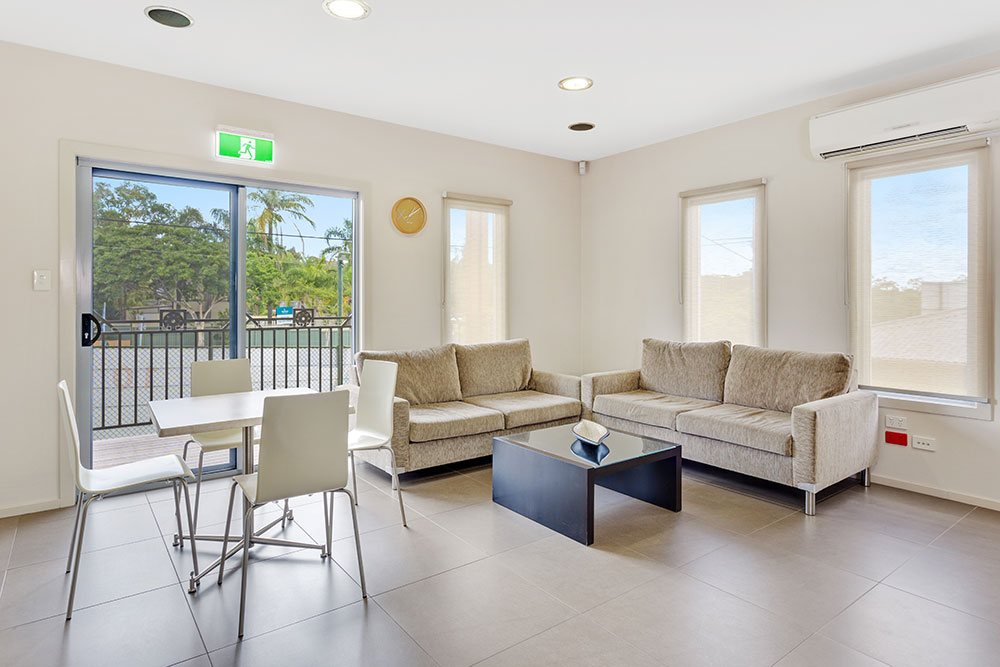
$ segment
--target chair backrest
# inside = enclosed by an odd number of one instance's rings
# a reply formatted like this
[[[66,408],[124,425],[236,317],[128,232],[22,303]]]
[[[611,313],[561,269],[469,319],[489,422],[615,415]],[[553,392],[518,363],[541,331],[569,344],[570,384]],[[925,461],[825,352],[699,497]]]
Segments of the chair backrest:
[[[252,391],[250,363],[249,359],[238,359],[231,359],[193,362],[190,368],[191,396],[201,396]]]
[[[81,479],[83,468],[80,450],[80,440],[76,417],[68,386],[65,380],[61,380],[57,385],[61,408],[60,411],[64,419],[67,446],[69,451],[71,464],[74,468],[74,476],[77,489],[83,489]]]
[[[358,401],[356,407],[356,426],[358,430],[381,436],[387,440],[391,439],[393,431],[393,422],[392,415],[398,367],[396,363],[370,359],[363,365]]]
[[[347,453],[349,392],[345,389],[334,392],[267,397],[264,401],[257,483],[257,502],[262,503],[344,487],[348,484]]]

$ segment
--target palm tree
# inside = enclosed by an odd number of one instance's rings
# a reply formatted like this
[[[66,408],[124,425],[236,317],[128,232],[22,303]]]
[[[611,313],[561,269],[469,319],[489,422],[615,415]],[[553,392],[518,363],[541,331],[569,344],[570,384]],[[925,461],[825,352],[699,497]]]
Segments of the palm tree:
[[[275,247],[274,240],[275,228],[285,221],[284,214],[288,214],[292,225],[301,238],[302,234],[298,226],[298,221],[305,221],[315,230],[316,224],[306,213],[313,205],[313,201],[308,197],[301,194],[276,190],[260,190],[256,189],[248,192],[247,199],[261,207],[260,214],[247,222],[251,232],[256,234],[262,238],[266,251],[273,252]]]
[[[350,254],[353,238],[353,222],[350,218],[345,218],[342,226],[336,226],[328,228],[324,235],[328,245],[323,251],[323,255],[331,254],[339,252]]]

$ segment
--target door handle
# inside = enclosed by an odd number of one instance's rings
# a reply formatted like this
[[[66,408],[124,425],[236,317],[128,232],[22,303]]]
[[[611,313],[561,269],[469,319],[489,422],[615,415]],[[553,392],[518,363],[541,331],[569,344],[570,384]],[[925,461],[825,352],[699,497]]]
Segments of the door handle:
[[[102,331],[101,325],[97,317],[90,313],[84,313],[82,316],[82,338],[81,342],[83,347],[88,347],[93,346],[96,341],[101,337]]]

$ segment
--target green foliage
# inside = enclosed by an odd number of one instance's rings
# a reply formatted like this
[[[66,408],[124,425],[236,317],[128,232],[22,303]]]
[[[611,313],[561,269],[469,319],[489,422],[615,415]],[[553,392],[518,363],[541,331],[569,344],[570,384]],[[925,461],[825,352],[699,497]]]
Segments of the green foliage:
[[[228,209],[211,209],[208,222],[197,208],[187,207],[180,210],[158,200],[155,194],[142,184],[126,181],[114,186],[99,180],[94,187],[94,307],[112,320],[133,319],[138,308],[186,308],[198,319],[228,313],[230,225]],[[326,232],[330,246],[317,258],[281,244],[279,224],[288,221],[299,231],[296,221],[315,225],[308,215],[313,202],[305,195],[271,190],[250,190],[247,198],[255,205],[256,215],[248,220],[247,259],[247,310],[249,314],[270,315],[276,305],[285,304],[315,308],[317,315],[337,314],[337,262],[331,252],[346,250],[342,264],[343,313],[350,314],[352,266],[351,255],[353,231],[350,219]]]

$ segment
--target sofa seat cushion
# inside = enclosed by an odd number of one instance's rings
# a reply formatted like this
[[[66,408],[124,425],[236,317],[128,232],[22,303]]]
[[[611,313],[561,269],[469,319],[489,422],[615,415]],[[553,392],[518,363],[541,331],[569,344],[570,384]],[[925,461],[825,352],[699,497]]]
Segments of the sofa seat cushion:
[[[371,359],[394,362],[398,365],[395,395],[406,400],[413,405],[442,403],[461,400],[462,396],[455,350],[452,344],[442,346],[402,351],[361,351],[356,355],[359,373],[366,359]]]
[[[599,395],[594,400],[593,412],[603,415],[628,420],[634,422],[675,430],[677,416],[684,412],[719,405],[715,402],[693,398],[674,396],[642,389],[622,393]]]
[[[460,401],[410,406],[409,417],[409,438],[411,442],[425,442],[441,439],[472,435],[503,430],[504,426],[504,415],[497,411]]]
[[[455,351],[462,396],[467,397],[518,391],[526,389],[530,381],[532,370],[530,346],[528,339],[516,339],[507,341],[469,345],[455,345]]]
[[[582,406],[579,400],[571,398],[529,390],[525,390],[466,398],[466,402],[503,413],[507,429],[564,419],[580,417]]]
[[[677,431],[693,435],[710,438],[786,456],[792,456],[793,447],[791,414],[787,413],[729,404],[725,404],[682,413],[676,419]]]

